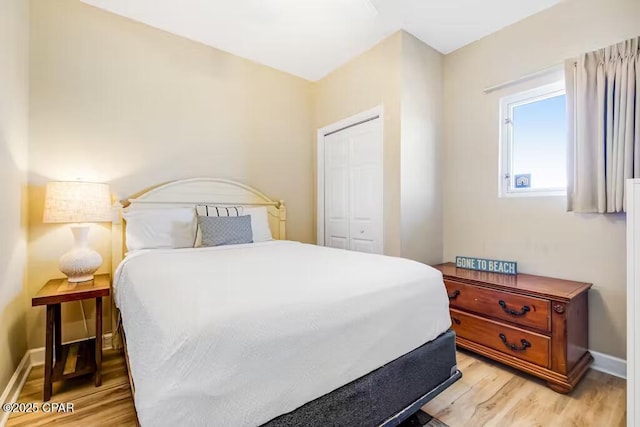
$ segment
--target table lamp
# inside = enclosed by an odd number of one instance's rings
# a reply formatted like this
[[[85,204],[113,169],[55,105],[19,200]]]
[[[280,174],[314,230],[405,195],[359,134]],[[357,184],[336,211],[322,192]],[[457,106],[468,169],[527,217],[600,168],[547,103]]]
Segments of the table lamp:
[[[102,258],[99,253],[89,247],[88,242],[89,222],[111,222],[111,200],[108,184],[73,181],[75,182],[49,182],[46,187],[45,203],[43,217],[43,223],[75,223],[71,228],[75,241],[73,248],[61,257],[59,263],[59,269],[68,277],[68,281],[73,283],[93,280],[93,275],[102,263]]]

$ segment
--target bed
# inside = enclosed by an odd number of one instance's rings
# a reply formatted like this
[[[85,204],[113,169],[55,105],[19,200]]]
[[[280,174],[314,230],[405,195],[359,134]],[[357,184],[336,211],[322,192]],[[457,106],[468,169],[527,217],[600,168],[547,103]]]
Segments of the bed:
[[[286,240],[286,209],[283,201],[273,201],[255,189],[230,181],[209,178],[178,181],[157,187],[125,202],[126,210],[204,205],[266,207],[272,241],[202,248],[139,249],[125,256],[126,223],[121,218],[113,225],[114,299],[121,321],[114,329],[122,333],[138,419],[142,425],[290,426],[363,425],[398,425],[461,376],[455,361],[455,338],[450,326],[447,297],[440,272],[422,264],[404,259],[320,247]]]

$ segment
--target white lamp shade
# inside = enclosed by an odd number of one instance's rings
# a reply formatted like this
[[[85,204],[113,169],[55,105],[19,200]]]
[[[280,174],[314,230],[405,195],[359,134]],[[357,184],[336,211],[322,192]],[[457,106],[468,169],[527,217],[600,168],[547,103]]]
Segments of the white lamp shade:
[[[101,183],[79,182],[68,181],[70,182],[49,182],[46,187],[45,203],[43,217],[43,223],[75,223],[98,222],[111,222],[112,218],[109,185]]]

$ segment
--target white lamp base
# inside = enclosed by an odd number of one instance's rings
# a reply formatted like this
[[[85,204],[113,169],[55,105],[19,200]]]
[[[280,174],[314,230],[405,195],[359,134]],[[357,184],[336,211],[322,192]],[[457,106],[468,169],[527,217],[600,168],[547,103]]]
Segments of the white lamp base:
[[[88,239],[89,225],[75,225],[70,227],[75,239],[74,246],[71,250],[63,255],[59,261],[59,268],[68,277],[68,281],[72,283],[88,281],[93,280],[95,273],[102,263],[102,258],[99,253],[88,247]]]

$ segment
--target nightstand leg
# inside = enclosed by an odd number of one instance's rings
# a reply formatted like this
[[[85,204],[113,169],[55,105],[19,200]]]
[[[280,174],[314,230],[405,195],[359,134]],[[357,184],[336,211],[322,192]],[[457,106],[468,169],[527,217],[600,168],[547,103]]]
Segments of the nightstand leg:
[[[47,305],[46,312],[46,332],[45,355],[44,384],[43,401],[48,401],[51,399],[52,391],[52,381],[53,359],[53,341],[55,317],[55,305]]]
[[[54,352],[56,361],[60,360],[62,356],[61,333],[61,304],[56,304],[52,307],[54,307]]]
[[[98,297],[96,300],[96,327],[95,356],[96,362],[95,383],[96,388],[101,385],[101,374],[102,352],[102,298]]]

